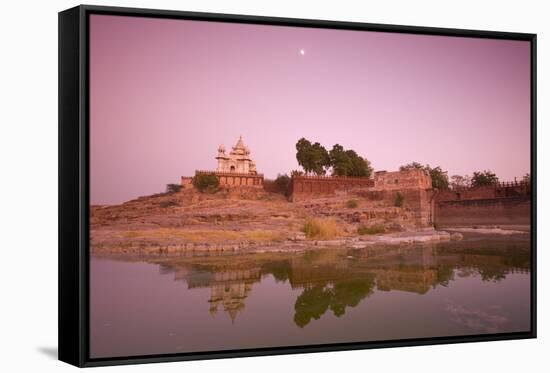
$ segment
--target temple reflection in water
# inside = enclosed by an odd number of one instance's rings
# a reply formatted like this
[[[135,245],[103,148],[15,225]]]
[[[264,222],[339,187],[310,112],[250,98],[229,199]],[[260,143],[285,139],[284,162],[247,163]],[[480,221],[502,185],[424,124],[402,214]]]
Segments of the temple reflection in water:
[[[337,317],[343,316],[348,308],[353,308],[377,291],[399,291],[424,295],[438,286],[445,286],[457,276],[461,277],[478,276],[484,281],[501,281],[508,273],[519,272],[528,273],[530,265],[530,248],[510,240],[504,240],[497,245],[478,240],[474,242],[442,243],[429,246],[385,247],[366,249],[319,249],[297,253],[275,253],[255,254],[252,259],[239,255],[225,255],[180,259],[174,261],[162,260],[162,268],[166,271],[175,271],[175,279],[185,281],[189,289],[198,288],[210,288],[209,307],[205,307],[214,318],[223,309],[234,322],[245,307],[246,300],[252,291],[254,284],[261,281],[264,276],[273,276],[276,281],[288,283],[293,290],[301,290],[294,305],[294,323],[301,328],[330,311]]]

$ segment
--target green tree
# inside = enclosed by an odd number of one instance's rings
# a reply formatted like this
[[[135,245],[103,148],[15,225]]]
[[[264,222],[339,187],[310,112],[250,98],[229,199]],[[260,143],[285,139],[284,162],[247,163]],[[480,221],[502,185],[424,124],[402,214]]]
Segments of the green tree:
[[[493,185],[497,183],[498,182],[498,178],[495,173],[489,170],[486,170],[482,171],[477,171],[473,173],[471,185],[475,187],[487,185]]]
[[[426,168],[430,175],[432,180],[432,186],[441,190],[445,189],[449,189],[449,182],[447,174],[447,171],[443,171],[440,166],[431,169],[429,165],[427,165]]]
[[[368,160],[360,156],[353,150],[346,151],[351,160],[352,165],[351,172],[346,176],[366,177],[370,177],[373,170]]]
[[[332,176],[344,176],[367,177],[371,175],[373,170],[368,160],[360,156],[353,150],[345,150],[340,144],[335,144],[329,154],[330,160],[330,164],[332,168]]]
[[[307,174],[311,168],[311,159],[310,161],[311,153],[311,149],[312,145],[311,142],[304,138],[300,138],[296,144],[296,158],[298,163],[304,170]]]
[[[360,156],[353,150],[345,150],[340,144],[335,144],[330,152],[317,142],[312,144],[309,140],[302,138],[296,143],[296,158],[298,162],[303,168],[306,173],[313,173],[317,175],[324,175],[329,168],[332,168],[332,176],[344,176],[367,177],[371,175],[373,170],[368,160]]]
[[[463,175],[465,176],[459,175],[452,175],[451,178],[450,185],[451,189],[456,190],[457,190],[470,187],[471,183],[471,177],[468,175]]]
[[[198,174],[193,177],[193,184],[199,191],[204,192],[215,192],[219,185],[219,180],[217,176],[213,174]]]
[[[449,181],[447,171],[445,171],[439,166],[433,168],[428,165],[423,165],[417,162],[413,162],[399,167],[401,172],[402,171],[413,169],[420,169],[426,171],[430,176],[432,180],[432,187],[440,189],[449,189]]]
[[[275,180],[275,184],[278,191],[286,195],[288,195],[288,190],[290,183],[290,177],[286,174],[278,174],[276,179]]]
[[[330,160],[328,152],[320,143],[317,142],[312,145],[313,172],[318,175],[323,175],[326,173],[326,169],[330,167]]]
[[[302,138],[296,143],[296,158],[300,166],[302,166],[306,173],[313,173],[317,175],[324,175],[326,172],[326,168],[330,167],[330,159],[327,150],[318,142],[312,144],[309,140]]]
[[[332,167],[332,172],[333,176],[346,176],[351,170],[352,166],[351,161],[348,155],[342,146],[338,144],[335,144],[332,149],[329,153],[330,163]]]

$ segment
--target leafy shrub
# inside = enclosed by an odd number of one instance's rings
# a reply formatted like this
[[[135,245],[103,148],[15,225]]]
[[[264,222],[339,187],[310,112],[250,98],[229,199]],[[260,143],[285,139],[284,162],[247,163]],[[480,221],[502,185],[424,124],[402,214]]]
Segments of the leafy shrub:
[[[212,193],[216,191],[219,185],[219,180],[217,176],[213,174],[198,174],[193,177],[193,184],[195,188],[202,192],[208,192]]]
[[[288,190],[290,183],[290,177],[286,174],[278,174],[276,179],[275,180],[275,184],[278,191],[286,196],[288,195]]]
[[[180,184],[167,184],[166,187],[166,193],[175,193],[180,191],[182,187]]]
[[[347,201],[346,206],[348,208],[357,208],[358,206],[358,201],[354,199],[351,199]]]
[[[404,200],[404,196],[399,192],[397,192],[395,196],[394,202],[394,206],[397,207],[402,207]]]
[[[305,234],[307,238],[312,239],[322,239],[326,240],[334,238],[341,235],[342,231],[334,219],[307,218],[302,230]]]
[[[385,232],[385,227],[381,224],[376,224],[369,226],[367,226],[363,224],[362,224],[358,227],[357,232],[360,235],[371,235],[383,233]]]

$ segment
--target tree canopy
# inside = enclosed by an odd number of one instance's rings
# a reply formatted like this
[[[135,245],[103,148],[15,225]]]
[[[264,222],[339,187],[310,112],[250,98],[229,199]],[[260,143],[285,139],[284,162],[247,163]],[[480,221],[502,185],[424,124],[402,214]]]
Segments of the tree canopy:
[[[471,186],[471,177],[468,175],[452,175],[451,178],[450,185],[451,189],[456,190],[467,188]]]
[[[340,144],[335,144],[329,153],[330,165],[332,168],[332,175],[335,176],[369,177],[372,173],[373,170],[368,160],[360,156],[353,150],[345,150]]]
[[[368,160],[358,155],[356,151],[350,149],[346,150],[340,144],[335,144],[329,153],[322,145],[317,142],[312,144],[309,140],[302,138],[296,144],[296,158],[299,164],[303,168],[306,173],[313,173],[317,175],[324,175],[331,169],[333,176],[344,176],[369,177],[372,173],[372,168]]]
[[[317,175],[324,175],[326,172],[326,168],[330,167],[330,158],[326,149],[317,142],[313,144],[308,140],[302,137],[296,144],[296,151],[297,149],[296,157],[298,162],[303,168],[306,173],[313,173]]]
[[[428,164],[428,170],[432,180],[432,185],[434,188],[443,189],[448,189],[449,187],[449,182],[447,174],[447,171],[443,171],[439,166],[434,168],[430,168]]]
[[[199,191],[204,192],[208,192],[212,193],[216,191],[219,185],[219,180],[217,176],[213,174],[198,174],[193,177],[193,184]]]
[[[477,171],[473,173],[471,184],[473,187],[496,184],[498,182],[498,178],[495,173],[489,170],[486,170],[482,171]]]

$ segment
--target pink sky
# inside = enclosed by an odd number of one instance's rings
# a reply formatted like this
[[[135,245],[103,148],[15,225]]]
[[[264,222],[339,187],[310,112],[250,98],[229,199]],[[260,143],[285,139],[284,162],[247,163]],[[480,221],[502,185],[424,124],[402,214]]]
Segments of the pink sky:
[[[178,183],[181,175],[193,175],[196,169],[215,169],[217,148],[222,143],[229,149],[241,135],[260,171],[268,178],[299,168],[295,158],[295,143],[301,136],[319,142],[329,149],[336,143],[355,150],[370,161],[376,170],[396,170],[400,165],[414,161],[442,167],[452,174],[471,174],[474,170],[491,169],[504,181],[529,173],[530,154],[530,42],[466,38],[206,22],[132,17],[92,15],[90,21],[90,183],[92,204],[118,203],[140,196],[163,191],[166,183]]]

